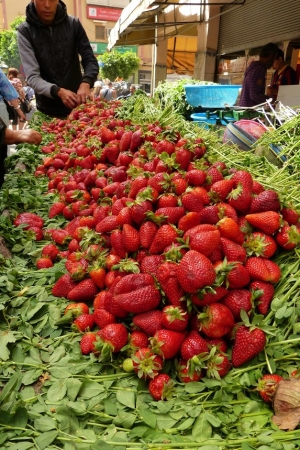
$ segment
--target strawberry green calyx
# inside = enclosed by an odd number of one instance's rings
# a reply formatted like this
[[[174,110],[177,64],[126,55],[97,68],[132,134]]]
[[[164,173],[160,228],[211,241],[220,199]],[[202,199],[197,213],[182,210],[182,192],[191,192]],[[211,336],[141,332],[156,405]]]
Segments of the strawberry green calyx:
[[[148,348],[142,348],[135,353],[132,357],[133,364],[134,370],[137,374],[139,378],[149,379],[150,378],[155,378],[160,371],[162,370],[163,366],[163,362],[161,357],[155,354]]]

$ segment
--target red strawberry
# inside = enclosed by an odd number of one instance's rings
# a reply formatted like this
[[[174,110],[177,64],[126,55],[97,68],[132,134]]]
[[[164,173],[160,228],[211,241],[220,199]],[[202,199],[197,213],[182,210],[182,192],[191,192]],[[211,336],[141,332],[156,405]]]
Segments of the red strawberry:
[[[89,308],[87,304],[83,303],[72,303],[68,305],[67,306],[65,309],[64,314],[71,312],[71,313],[73,317],[77,317],[82,314],[86,314],[89,313]]]
[[[205,225],[200,225],[195,228],[197,233],[193,233],[193,229],[188,230],[185,236],[189,236],[188,241],[189,246],[191,250],[197,251],[208,257],[213,251],[219,247],[220,243],[220,233],[218,229],[212,225],[208,225],[206,226],[214,228],[205,230]],[[190,231],[190,237],[189,233]]]
[[[124,276],[114,287],[114,298],[118,306],[122,309],[128,312],[137,313],[145,312],[155,308],[159,305],[161,297],[159,292],[154,285],[154,280],[151,275],[138,273]]]
[[[176,242],[178,235],[178,233],[175,227],[169,224],[163,224],[157,231],[151,245],[149,249],[150,254],[155,254],[162,253],[166,247],[170,245],[175,242]]]
[[[66,205],[62,202],[55,202],[50,208],[48,215],[48,216],[50,219],[62,213]]]
[[[203,209],[204,205],[202,199],[202,193],[200,192],[198,193],[196,188],[194,189],[189,188],[181,197],[181,201],[183,206],[187,211],[194,212],[199,212]]]
[[[246,260],[246,250],[240,245],[228,239],[221,237],[220,239],[221,249],[226,257],[228,262],[233,261],[238,261],[242,263]]]
[[[56,244],[61,245],[65,244],[68,241],[66,240],[70,240],[70,236],[68,232],[68,231],[61,229],[55,229],[50,232],[50,234],[52,239]]]
[[[253,198],[251,204],[249,213],[251,214],[256,213],[268,211],[279,211],[281,207],[279,197],[277,193],[273,190],[268,189],[270,190],[265,190]]]
[[[156,150],[158,154],[161,154],[165,152],[169,155],[170,155],[175,152],[175,147],[174,143],[166,139],[162,139],[164,140],[159,141],[157,145]]]
[[[98,233],[104,233],[112,231],[118,227],[118,223],[117,216],[116,216],[111,215],[107,216],[99,222],[97,224],[95,228],[95,231]]]
[[[128,344],[128,348],[130,356],[131,355],[141,348],[145,348],[148,346],[149,342],[149,336],[145,332],[137,330],[133,330],[135,331],[132,331],[129,337]]]
[[[254,293],[254,297],[257,302],[257,308],[260,313],[264,315],[266,315],[269,311],[269,307],[272,300],[274,296],[275,290],[273,284],[264,281],[260,281],[256,280],[258,281],[254,281],[249,284],[249,289]]]
[[[191,293],[196,293],[200,289],[206,286],[209,286],[215,282],[216,274],[212,264],[208,258],[204,255],[194,250],[189,250],[183,257],[179,263],[178,269],[177,273],[179,282],[184,291]]]
[[[115,316],[119,318],[123,318],[127,316],[127,311],[123,310],[117,303],[113,295],[110,291],[106,290],[108,291],[101,291],[104,292],[103,297],[103,303],[104,309],[108,311]]]
[[[232,313],[229,308],[224,305],[220,303],[214,303],[205,307],[202,313],[198,314],[199,325],[199,329],[207,336],[211,338],[219,338],[229,333],[232,329],[234,325],[234,318]]]
[[[96,309],[94,312],[94,319],[97,326],[101,329],[105,327],[105,326],[109,324],[116,323],[116,319],[114,315],[104,309]]]
[[[223,339],[225,338],[219,338],[215,339],[205,338],[206,343],[207,342],[209,349],[216,347],[219,352],[226,353],[227,351],[227,342]]]
[[[106,127],[104,126],[103,125],[100,129],[100,138],[102,142],[102,143],[106,144],[115,139],[115,133]]]
[[[170,330],[177,331],[184,331],[187,327],[189,319],[187,312],[182,309],[181,307],[177,306],[168,305],[163,308],[162,313],[163,313],[162,318],[162,323],[165,328]]]
[[[154,336],[150,339],[153,352],[157,354],[166,360],[174,358],[178,354],[181,345],[185,337],[185,333],[181,332],[174,331],[166,329],[161,329],[156,332]]]
[[[282,207],[281,213],[284,221],[285,221],[290,225],[296,225],[299,221],[300,216],[298,212],[294,209],[291,207],[284,207],[283,209]]]
[[[208,346],[206,342],[200,335],[198,331],[194,330],[189,333],[184,339],[181,345],[180,350],[180,354],[183,360],[189,361],[193,356],[199,355],[204,353],[208,353]]]
[[[161,208],[170,207],[174,207],[178,206],[178,198],[172,193],[164,193],[159,196],[157,200],[157,209]]]
[[[194,227],[200,224],[200,213],[196,212],[188,212],[180,219],[177,226],[178,226],[178,229],[184,232],[185,232]]]
[[[189,362],[182,359],[181,358],[178,364],[178,376],[181,382],[184,383],[195,382],[199,381],[202,377],[203,376],[202,371],[201,369],[195,368],[191,368]]]
[[[300,242],[300,230],[294,225],[284,225],[277,233],[275,237],[276,241],[280,246],[286,250],[293,250]]]
[[[123,226],[122,233],[122,238],[124,247],[127,252],[137,252],[140,247],[140,239],[138,230],[132,226],[128,224],[124,224]]]
[[[161,357],[153,353],[153,352],[150,348],[146,347],[147,348],[141,348],[135,352],[134,356],[132,356],[133,366],[134,370],[137,374],[139,378],[147,379],[151,379],[156,377],[161,371],[163,367],[163,361]]]
[[[254,256],[260,256],[266,258],[270,258],[276,253],[277,249],[277,245],[275,239],[269,235],[261,232],[254,232],[248,235],[244,244],[244,248],[246,248],[247,254],[249,256],[253,255]]]
[[[231,218],[236,222],[238,223],[238,216],[236,210],[231,206],[227,203],[221,202],[216,204],[218,211],[218,216],[220,220],[225,217],[227,217]]]
[[[247,286],[250,281],[250,276],[248,271],[242,263],[238,262],[234,262],[236,263],[232,263],[233,268],[230,268],[226,278],[226,286],[230,289],[239,289],[243,287]],[[229,267],[232,264],[228,264]]]
[[[91,278],[88,278],[83,280],[76,284],[76,285],[68,294],[68,299],[72,301],[83,302],[81,301],[86,302],[93,301],[98,292],[98,288],[94,282]]]
[[[124,132],[120,140],[120,150],[121,152],[125,152],[125,151],[129,150],[132,136],[133,132],[130,130]]]
[[[149,391],[154,400],[158,401],[161,400],[165,400],[170,398],[172,394],[174,383],[170,376],[166,374],[160,374],[150,381],[149,386]]]
[[[57,297],[63,297],[67,298],[70,291],[77,285],[76,281],[73,280],[69,274],[64,274],[57,280],[52,289],[52,295],[56,296]]]
[[[187,170],[188,166],[189,165],[193,155],[191,151],[183,147],[179,147],[181,148],[176,148],[175,153],[175,160],[178,165],[179,163],[179,168],[182,170]]]
[[[128,195],[129,198],[134,199],[135,199],[139,191],[143,188],[148,186],[148,178],[147,178],[143,175],[138,175],[133,181],[130,188]]]
[[[39,258],[38,258],[36,262],[36,266],[38,270],[43,269],[53,267],[53,263],[49,257],[47,256],[43,256]]]
[[[277,232],[280,228],[282,223],[281,215],[277,212],[273,211],[267,211],[263,212],[250,214],[245,215],[245,219],[254,227],[268,235],[272,235]]]
[[[27,225],[27,228],[32,227],[43,228],[44,224],[44,221],[41,217],[34,213],[25,212],[17,215],[14,221],[14,225],[16,226],[23,225]],[[26,229],[26,226],[22,228]]]
[[[155,309],[147,312],[143,312],[139,314],[135,314],[132,319],[134,325],[146,333],[150,336],[154,336],[155,333],[159,330],[163,328],[162,321],[163,314],[161,310]]]
[[[147,218],[148,213],[152,211],[153,207],[151,201],[147,200],[140,200],[137,196],[137,200],[130,205],[130,215],[131,219],[135,224],[140,225],[141,225],[143,221]]]
[[[262,377],[258,382],[257,388],[256,389],[258,392],[261,398],[267,403],[272,403],[279,382],[284,378],[277,374],[266,374],[262,376]]]
[[[245,266],[248,271],[250,275],[251,280],[255,280],[266,281],[272,283],[277,283],[281,276],[281,271],[278,265],[274,262],[270,260],[259,257],[251,257],[246,261]]]
[[[234,181],[234,187],[228,196],[228,201],[229,205],[235,208],[239,213],[244,214],[248,214],[252,200],[252,189],[253,183],[252,176],[246,171],[238,171],[234,173],[231,179]]]
[[[100,356],[100,360],[105,360],[103,361],[111,360],[113,354],[121,351],[123,347],[127,344],[128,340],[128,332],[126,328],[123,324],[119,323],[112,323],[107,325],[101,330],[97,331],[97,336],[99,336],[99,340],[95,344],[95,350],[99,352]]]
[[[231,363],[227,356],[223,353],[219,351],[212,351],[209,358],[208,357],[207,363],[206,376],[209,378],[214,378],[219,379],[222,377],[226,376],[229,371],[231,367]]]
[[[95,322],[94,314],[85,313],[80,315],[74,320],[74,321],[72,325],[72,329],[83,332],[88,330],[92,330],[94,326]]]
[[[222,179],[224,180],[217,181],[210,186],[209,193],[210,198],[213,203],[221,202],[225,201],[228,195],[232,189],[234,184],[234,181],[230,179]]]
[[[212,303],[215,303],[222,299],[227,293],[228,291],[225,287],[221,286],[215,286],[211,285],[211,291],[205,292],[205,288],[202,292],[201,290],[196,294],[198,295],[191,295],[191,300],[193,304],[202,308]]]
[[[205,182],[207,177],[207,173],[205,171],[198,169],[190,169],[186,174],[186,180],[190,186],[203,186]]]
[[[116,229],[112,231],[110,238],[110,244],[114,252],[121,258],[125,258],[127,254],[127,251],[124,245],[122,231],[118,229]]]
[[[36,241],[40,241],[44,238],[44,234],[42,229],[38,227],[34,226],[30,226],[32,227],[28,227],[27,230],[28,234],[31,239]]]
[[[170,207],[158,208],[155,212],[155,216],[159,217],[164,219],[163,222],[167,222],[170,224],[174,224],[174,225],[178,224],[179,220],[185,215],[185,209],[181,206],[173,206],[175,207]]]
[[[217,226],[219,231],[221,235],[221,237],[225,238],[237,243],[237,244],[242,245],[244,241],[244,234],[243,234],[235,220],[229,217],[225,217],[223,218],[217,222]]]
[[[96,342],[97,338],[96,339],[96,334],[92,332],[86,332],[82,337],[80,342],[80,346],[81,352],[83,355],[87,355],[93,352],[94,352],[94,343]]]
[[[251,360],[257,355],[264,350],[266,343],[266,337],[264,331],[258,328],[252,329],[243,325],[238,327],[236,332],[235,339],[232,351],[232,363],[234,367],[239,367],[247,362]]]
[[[240,314],[242,309],[248,313],[252,310],[252,304],[251,300],[252,296],[250,291],[246,289],[233,289],[228,292],[226,296],[222,300],[222,304],[228,307],[232,313],[234,318],[235,322],[239,321],[241,318]]]
[[[140,265],[141,271],[143,273],[148,273],[152,275],[153,276],[157,276],[157,272],[160,266],[164,261],[164,259],[163,255],[146,255],[143,259]]]
[[[42,250],[42,256],[47,256],[51,261],[55,261],[59,253],[59,250],[57,246],[53,244],[48,244],[44,246]]]
[[[179,177],[172,180],[172,192],[179,196],[182,195],[185,191],[187,187],[187,183],[186,179]]]
[[[143,132],[141,129],[137,129],[139,130],[134,131],[131,138],[130,149],[130,151],[134,152],[135,151],[142,145],[144,141]]]
[[[176,306],[183,305],[182,301],[185,293],[183,289],[180,285],[178,279],[177,273],[178,269],[178,265],[175,263],[166,261],[158,266],[156,274],[157,279],[163,292],[171,305]]]

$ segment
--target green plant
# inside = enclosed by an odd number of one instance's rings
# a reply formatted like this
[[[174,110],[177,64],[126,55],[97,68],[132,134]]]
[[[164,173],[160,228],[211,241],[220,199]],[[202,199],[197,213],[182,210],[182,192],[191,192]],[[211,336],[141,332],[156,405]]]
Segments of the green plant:
[[[132,73],[138,69],[140,64],[140,58],[134,53],[130,51],[126,51],[125,53],[120,53],[116,51],[111,51],[113,52],[103,54],[99,58],[102,64],[100,68],[100,74],[102,78],[107,78],[113,80],[118,76],[124,79],[128,79]]]
[[[18,16],[10,25],[11,29],[7,30],[2,30],[0,36],[0,60],[4,63],[10,67],[14,67],[19,68],[21,64],[18,48],[17,41],[17,36],[16,29],[20,23],[24,22],[25,18],[24,16]]]

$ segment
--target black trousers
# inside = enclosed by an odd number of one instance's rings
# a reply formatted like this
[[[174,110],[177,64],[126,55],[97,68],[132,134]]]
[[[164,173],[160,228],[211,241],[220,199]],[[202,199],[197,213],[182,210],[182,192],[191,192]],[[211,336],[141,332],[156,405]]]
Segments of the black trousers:
[[[5,172],[4,167],[4,161],[7,156],[7,145],[5,144],[1,144],[0,147],[0,186],[3,184]]]

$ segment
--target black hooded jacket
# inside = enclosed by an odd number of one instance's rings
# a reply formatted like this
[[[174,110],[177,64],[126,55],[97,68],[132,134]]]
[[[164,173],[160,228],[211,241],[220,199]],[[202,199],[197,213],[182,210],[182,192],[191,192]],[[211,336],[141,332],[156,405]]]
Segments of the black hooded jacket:
[[[49,26],[40,21],[33,3],[28,4],[26,10],[26,22],[19,25],[18,30],[21,41],[25,38],[33,49],[35,57],[39,65],[40,77],[45,81],[52,84],[50,91],[48,96],[35,91],[37,105],[37,109],[42,112],[51,116],[58,117],[62,117],[67,115],[71,112],[63,103],[57,95],[59,88],[64,88],[76,92],[81,82],[88,82],[92,88],[100,70],[97,60],[94,55],[84,28],[78,19],[67,14],[66,4],[59,0],[56,16],[53,24]],[[25,64],[24,65],[25,73],[30,84],[30,77],[27,76]],[[22,58],[21,46],[20,46],[21,60]],[[28,54],[27,56],[27,68],[28,66]],[[81,63],[83,70],[83,75],[81,70]],[[79,54],[81,57],[81,62],[79,60]]]

